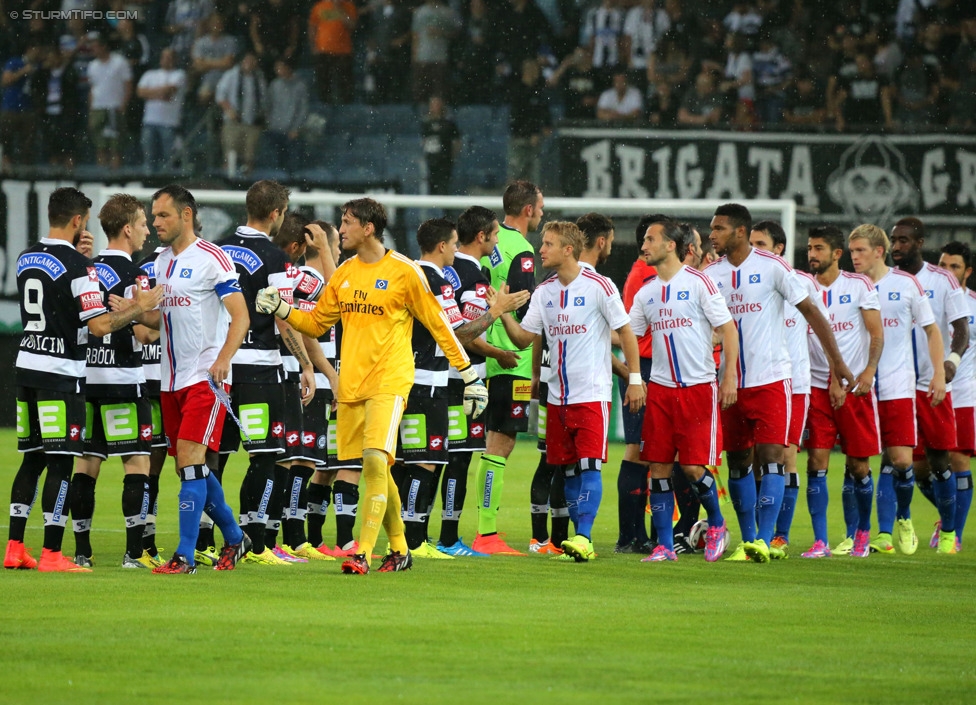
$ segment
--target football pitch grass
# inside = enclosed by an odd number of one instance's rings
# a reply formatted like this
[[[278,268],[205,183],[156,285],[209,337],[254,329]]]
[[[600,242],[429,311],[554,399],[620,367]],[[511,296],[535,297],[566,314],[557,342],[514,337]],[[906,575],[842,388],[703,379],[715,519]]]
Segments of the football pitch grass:
[[[912,508],[921,543],[917,554],[805,561],[797,555],[813,542],[803,492],[796,513],[792,558],[769,564],[705,563],[702,555],[681,556],[675,564],[642,564],[636,555],[616,555],[616,477],[623,446],[611,446],[603,503],[593,537],[600,557],[588,564],[556,562],[540,556],[415,561],[414,570],[396,575],[341,576],[337,561],[275,567],[243,565],[228,574],[202,569],[194,576],[164,576],[122,569],[121,466],[116,458],[103,465],[92,539],[97,567],[90,576],[3,571],[0,629],[0,703],[259,703],[402,702],[406,703],[787,702],[972,703],[976,698],[976,537],[959,556],[938,556],[927,545],[936,511],[918,493]],[[507,472],[499,524],[513,546],[524,548],[529,541],[528,486],[538,458],[533,442],[519,441]],[[161,481],[159,543],[167,558],[177,543],[176,478],[169,465]],[[12,430],[0,430],[0,489],[5,501],[19,461]],[[842,539],[840,459],[835,456],[830,475],[832,544]],[[234,508],[246,458],[239,453],[227,468],[227,492]],[[461,534],[470,543],[476,531],[475,493],[469,488]],[[28,525],[27,543],[39,557],[42,531],[39,505]],[[735,546],[739,533],[730,507],[726,508]],[[334,541],[334,519],[330,510],[325,537]],[[68,528],[64,553],[71,554],[75,544]]]

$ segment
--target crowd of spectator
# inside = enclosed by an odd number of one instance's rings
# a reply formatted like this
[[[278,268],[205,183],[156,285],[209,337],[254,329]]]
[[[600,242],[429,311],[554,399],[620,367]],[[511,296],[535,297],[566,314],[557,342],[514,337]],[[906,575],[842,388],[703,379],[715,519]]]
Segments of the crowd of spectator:
[[[976,124],[976,4],[969,0],[426,0],[74,0],[0,0],[0,60],[2,67],[0,126],[4,167],[36,161],[71,167],[84,134],[99,165],[118,168],[126,145],[137,145],[147,171],[167,168],[186,124],[211,110],[224,154],[244,173],[253,168],[258,142],[264,140],[275,166],[289,170],[305,123],[317,103],[415,103],[421,116],[434,96],[447,104],[511,104],[511,160],[531,180],[539,143],[559,118],[635,126],[870,131],[973,130]],[[97,10],[105,20],[79,14],[62,20],[38,12],[24,20],[24,11]]]

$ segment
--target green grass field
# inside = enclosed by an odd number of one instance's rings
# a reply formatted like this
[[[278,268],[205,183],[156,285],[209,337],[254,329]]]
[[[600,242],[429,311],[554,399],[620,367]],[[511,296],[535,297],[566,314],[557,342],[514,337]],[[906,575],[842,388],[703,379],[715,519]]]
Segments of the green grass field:
[[[681,557],[676,564],[640,564],[640,556],[612,554],[616,530],[615,478],[622,447],[611,447],[603,507],[594,536],[599,558],[588,564],[554,562],[538,556],[420,562],[401,575],[342,576],[335,562],[269,568],[246,565],[229,574],[203,570],[193,576],[158,576],[118,568],[125,542],[119,509],[121,464],[115,459],[103,467],[92,539],[97,563],[93,575],[64,575],[5,570],[0,578],[4,619],[0,620],[0,703],[76,703],[201,702],[214,703],[443,702],[484,703],[701,702],[807,702],[970,703],[976,700],[976,667],[972,659],[976,622],[976,545],[958,556],[938,556],[926,546],[936,511],[917,493],[914,516],[923,544],[916,555],[806,561],[797,557],[770,564],[706,564],[701,555]],[[514,546],[529,542],[528,485],[538,457],[532,443],[520,441],[508,470],[500,525]],[[160,545],[171,551],[176,544],[176,475],[167,468],[160,493]],[[19,461],[12,430],[0,430],[0,489],[6,497]],[[795,555],[813,542],[805,502],[801,496],[793,535]],[[839,462],[831,473],[832,542],[841,538]],[[228,496],[235,499],[245,463],[238,456],[227,470]],[[40,555],[41,520],[38,506],[28,528],[27,543]],[[462,521],[462,536],[473,540],[477,516],[469,509]],[[334,539],[334,522],[330,511],[327,539]],[[74,549],[69,529],[64,552]]]

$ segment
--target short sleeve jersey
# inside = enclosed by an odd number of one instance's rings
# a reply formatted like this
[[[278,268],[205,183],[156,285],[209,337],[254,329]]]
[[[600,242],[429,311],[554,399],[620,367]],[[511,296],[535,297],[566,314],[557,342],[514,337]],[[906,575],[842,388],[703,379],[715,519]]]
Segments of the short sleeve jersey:
[[[300,266],[299,275],[293,295],[293,303],[299,310],[307,312],[313,310],[325,284],[324,278],[317,270],[308,266]],[[335,368],[336,363],[335,326],[324,333],[316,340],[325,356]],[[299,374],[299,366],[297,361],[282,343],[280,350],[284,367],[290,378],[297,379]],[[316,369],[314,375],[317,389],[331,390],[331,386],[326,375]]]
[[[610,332],[630,323],[619,293],[612,281],[582,263],[578,276],[565,287],[558,277],[547,279],[533,294],[522,327],[533,334],[546,334],[550,349],[550,368],[548,400],[550,404],[567,405],[591,402],[611,402],[613,385],[610,358],[611,351]]]
[[[880,310],[878,295],[871,280],[863,275],[842,271],[830,287],[821,286],[821,299],[827,312],[829,321],[842,358],[853,374],[857,375],[867,367],[869,348],[869,335],[863,320],[862,310]],[[829,370],[828,361],[818,338],[811,332],[809,336],[809,343],[812,386],[823,389],[828,388]]]
[[[468,255],[459,252],[455,256],[454,264],[444,269],[445,278],[454,286],[454,295],[464,323],[470,322],[478,319],[488,310],[487,291],[490,282],[479,261]],[[469,351],[471,362],[480,376],[484,378],[486,374],[485,357]],[[449,378],[460,379],[456,370],[452,367],[449,371]],[[480,335],[483,340],[487,340],[487,332]]]
[[[501,223],[498,235],[498,242],[490,255],[482,259],[482,264],[489,270],[491,287],[500,292],[502,285],[507,285],[511,293],[522,291],[532,292],[535,288],[535,267],[534,252],[531,245],[520,232]],[[486,369],[488,378],[501,374],[513,375],[527,379],[532,377],[531,354],[521,355],[516,367],[507,370],[502,368],[494,359],[487,360]],[[501,320],[494,322],[488,330],[487,342],[501,349],[510,350],[517,349],[506,333]],[[521,320],[527,314],[528,304],[514,313],[516,320]]]
[[[342,263],[329,280],[314,309],[308,313],[294,309],[287,321],[297,330],[313,336],[321,335],[341,320],[343,327],[341,354],[342,363],[336,400],[345,403],[361,401],[380,394],[408,395],[414,379],[413,355],[411,339],[414,318],[419,319],[432,334],[453,367],[462,368],[469,366],[469,359],[453,335],[445,314],[432,293],[423,272],[411,259],[389,249],[379,261],[365,264],[356,255]]]
[[[952,322],[970,316],[963,291],[954,275],[946,270],[926,262],[915,276],[925,292],[943,339],[945,358],[951,354]],[[927,337],[924,330],[916,324],[913,330],[914,346],[914,358],[917,377],[917,390],[927,390],[933,376],[933,366],[928,354]],[[951,382],[946,389],[953,390]]]
[[[305,267],[289,268],[289,273],[293,275],[292,286],[293,305],[298,306],[302,310],[310,310],[307,305],[305,309],[301,308],[300,301],[310,301],[313,307],[324,285],[324,281],[314,269]],[[300,366],[297,359],[278,336],[278,343],[279,352],[287,379],[297,383],[300,379]],[[316,380],[325,375],[315,372]]]
[[[136,339],[131,324],[101,338],[90,336],[87,354],[87,383],[86,394],[92,397],[125,398],[138,398],[142,393],[140,386],[146,382],[142,362],[142,344]],[[109,294],[131,299],[136,290],[149,290],[149,278],[132,260],[128,253],[116,250],[103,250],[93,261],[97,274],[104,302],[108,301]]]
[[[914,398],[916,385],[912,330],[914,323],[923,326],[931,324],[935,320],[927,297],[918,280],[909,273],[893,268],[875,284],[878,295],[884,332],[884,344],[876,376],[876,389],[879,401]]]
[[[23,332],[15,365],[17,384],[25,387],[79,393],[84,391],[88,332],[87,321],[106,312],[94,266],[69,243],[56,239],[44,238],[20,254],[17,261],[17,281]]]
[[[161,363],[161,389],[166,392],[173,392],[207,380],[209,371],[226,340],[230,318],[221,300],[235,293],[241,293],[236,270],[227,255],[218,246],[198,238],[176,257],[170,247],[161,252],[156,261],[157,283],[163,287],[164,296],[160,305],[162,358]]]
[[[976,293],[967,288],[964,290],[966,303],[969,309],[969,344],[956,371],[953,381],[952,400],[954,408],[976,407]]]
[[[442,387],[447,387],[449,365],[443,351],[437,344],[429,330],[417,320],[413,320],[412,345],[414,360],[414,384]],[[429,287],[453,330],[465,322],[455,299],[455,288],[447,279],[443,270],[432,263],[425,261],[417,262],[427,279]]]
[[[715,382],[716,372],[713,358],[712,330],[733,320],[723,297],[710,277],[684,265],[671,280],[666,282],[658,276],[653,278],[638,291],[630,311],[630,322],[636,335],[651,334],[656,352],[652,363],[651,382],[667,387],[684,387]]]
[[[769,384],[792,377],[792,368],[786,344],[785,325],[785,303],[796,305],[808,297],[808,293],[787,262],[779,256],[754,248],[738,268],[734,266],[724,256],[705,269],[723,295],[738,332],[739,344],[739,357],[735,362],[739,388],[751,388]],[[723,352],[723,364],[730,364],[725,358]]]
[[[144,374],[146,378],[147,391],[150,396],[158,397],[160,392],[160,375],[161,345],[158,341],[142,345],[142,357]],[[156,286],[156,273],[155,266],[157,257],[165,248],[159,247],[140,263],[139,267],[145,275],[150,289]]]
[[[797,394],[808,394],[810,390],[810,366],[808,342],[808,325],[804,317],[795,306],[789,303],[785,303],[785,319],[787,347],[792,365],[792,393]],[[826,313],[822,305],[819,294],[819,288],[814,277],[805,272],[794,270],[796,275],[812,300],[826,318]]]
[[[625,308],[629,313],[636,293],[657,274],[656,268],[646,263],[642,258],[638,258],[632,266],[624,285],[622,296]],[[648,331],[646,334],[638,338],[639,353],[642,358],[652,358],[652,335]]]
[[[255,309],[255,301],[258,291],[272,285],[278,288],[282,299],[291,305],[293,298],[293,285],[296,272],[284,252],[273,244],[266,234],[242,225],[233,235],[216,243],[225,252],[235,267],[239,278],[240,287],[247,303],[251,326],[248,333],[232,361],[234,383],[276,383],[282,381],[282,360],[278,349],[277,330],[273,315],[260,313]]]

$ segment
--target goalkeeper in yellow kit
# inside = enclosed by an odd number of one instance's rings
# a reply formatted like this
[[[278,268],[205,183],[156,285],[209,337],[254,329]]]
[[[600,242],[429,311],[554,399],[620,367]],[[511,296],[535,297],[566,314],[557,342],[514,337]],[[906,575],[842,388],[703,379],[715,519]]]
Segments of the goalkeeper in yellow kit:
[[[337,269],[323,291],[314,310],[302,313],[284,302],[273,287],[260,291],[255,304],[258,310],[285,319],[296,330],[316,339],[341,319],[343,326],[341,358],[342,364],[337,393],[337,448],[339,460],[362,457],[365,483],[365,515],[360,529],[359,552],[341,565],[344,574],[368,574],[369,562],[382,523],[390,541],[390,552],[384,557],[379,572],[394,572],[409,569],[413,563],[405,540],[398,491],[388,470],[395,457],[399,424],[414,377],[413,353],[411,343],[414,317],[427,328],[465,382],[465,411],[479,416],[487,404],[487,390],[477,375],[432,292],[422,271],[412,260],[383,246],[382,237],[388,219],[381,203],[363,197],[343,204],[340,234],[342,249],[357,253]]]

